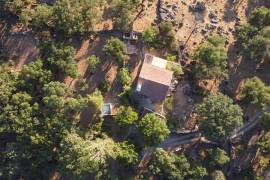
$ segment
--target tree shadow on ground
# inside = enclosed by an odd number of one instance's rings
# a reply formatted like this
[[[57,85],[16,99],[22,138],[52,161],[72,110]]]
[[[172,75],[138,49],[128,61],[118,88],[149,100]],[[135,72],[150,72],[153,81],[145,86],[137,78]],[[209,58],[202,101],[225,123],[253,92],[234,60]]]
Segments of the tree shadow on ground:
[[[4,51],[6,52],[7,56],[8,59],[14,61],[15,63],[15,69],[19,70],[20,69],[21,69],[23,65],[30,62],[34,60],[38,57],[40,51],[38,47],[38,40],[33,33],[29,32],[16,32],[14,33],[10,33],[6,38],[4,44]]]
[[[232,95],[236,98],[239,93],[239,89],[240,91],[241,84],[245,79],[254,77],[255,76],[259,77],[262,80],[268,85],[270,84],[270,62],[266,61],[260,62],[262,63],[257,63],[253,60],[249,60],[242,56],[241,51],[241,47],[237,47],[236,45],[231,45],[228,50],[228,62],[229,70],[228,87]]]

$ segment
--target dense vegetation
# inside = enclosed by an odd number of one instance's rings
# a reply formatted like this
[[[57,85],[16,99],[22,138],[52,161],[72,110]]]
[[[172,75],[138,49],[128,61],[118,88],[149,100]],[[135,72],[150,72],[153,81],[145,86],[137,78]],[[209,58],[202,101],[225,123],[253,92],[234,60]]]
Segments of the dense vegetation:
[[[242,48],[243,46],[243,51],[242,51],[244,55],[247,59],[250,59],[256,62],[260,62],[266,60],[268,61],[270,57],[269,50],[270,41],[269,37],[270,17],[270,12],[269,8],[261,7],[256,9],[250,14],[249,18],[248,23],[239,27],[238,28],[236,32],[237,34],[238,40],[240,41]]]
[[[244,82],[241,94],[241,99],[247,102],[263,107],[266,105],[268,105],[270,102],[270,88],[263,83],[265,82],[261,81],[258,77],[252,77],[254,78],[246,79],[245,82]]]
[[[212,139],[217,141],[224,140],[231,134],[234,129],[241,126],[243,122],[242,117],[243,114],[241,108],[237,105],[233,104],[233,101],[228,96],[221,94],[212,94],[205,98],[204,98],[203,102],[197,107],[197,113],[199,118],[199,122],[200,128],[206,136]]]
[[[211,79],[218,80],[222,80],[227,78],[227,54],[224,47],[223,48],[224,43],[224,39],[222,37],[215,35],[217,36],[212,36],[208,38],[208,42],[206,43],[201,44],[196,50],[194,54],[194,58],[196,61],[195,67],[194,69],[195,77],[200,80],[207,80]]]
[[[128,53],[126,41],[120,38],[119,32],[131,32],[134,20],[139,17],[138,10],[146,6],[137,0],[57,0],[51,4],[35,0],[0,0],[0,23],[16,23],[20,30],[33,33],[39,40],[39,56],[34,60],[25,64],[19,71],[5,56],[6,51],[0,51],[0,179],[49,179],[50,175],[57,172],[64,179],[167,179],[171,180],[198,179],[226,180],[231,178],[254,179],[261,179],[270,167],[270,88],[264,74],[256,74],[255,69],[268,63],[270,56],[270,9],[265,7],[256,8],[250,13],[247,24],[237,25],[235,35],[237,41],[234,48],[240,49],[242,61],[251,60],[255,62],[254,72],[258,77],[251,74],[242,81],[237,92],[228,94],[220,88],[215,92],[206,92],[204,97],[197,90],[197,84],[189,80],[204,81],[202,80],[223,81],[229,79],[228,54],[223,36],[212,34],[191,53],[185,57],[193,62],[182,67],[176,53],[178,49],[175,26],[172,22],[158,21],[138,34],[139,40],[134,42],[138,46],[146,45],[145,51],[155,51],[167,57],[166,69],[173,71],[174,75],[173,83],[178,82],[183,90],[188,102],[195,108],[190,114],[179,121],[176,127],[175,111],[185,111],[177,106],[177,95],[172,87],[172,95],[168,96],[163,103],[155,104],[148,99],[139,100],[143,107],[143,111],[131,96],[140,96],[134,92],[134,63]],[[78,70],[76,54],[79,51],[75,41],[88,40],[91,53],[83,54],[86,72],[83,76]],[[114,31],[103,36],[106,32],[96,32],[96,26],[100,21],[111,19]],[[232,136],[245,123],[255,125],[235,144]],[[96,37],[108,37],[95,53],[91,52]],[[103,114],[104,102],[115,102],[109,117]],[[113,66],[117,68],[113,83],[106,71]],[[245,157],[254,159],[247,161],[245,169],[241,169],[241,162]],[[160,113],[154,112],[154,105],[161,105]],[[250,122],[249,113],[258,117],[254,122]],[[189,142],[190,137],[198,135]],[[255,111],[246,113],[251,108]],[[102,82],[94,82],[100,78]],[[178,145],[179,141],[185,145]]]
[[[177,155],[173,153],[168,153],[165,151],[161,149],[157,149],[154,154],[152,159],[149,165],[148,171],[143,176],[144,178],[148,178],[152,176],[157,177],[163,179],[175,180],[189,178],[200,179],[207,175],[206,169],[203,168],[199,166],[192,168],[184,154],[178,155]]]

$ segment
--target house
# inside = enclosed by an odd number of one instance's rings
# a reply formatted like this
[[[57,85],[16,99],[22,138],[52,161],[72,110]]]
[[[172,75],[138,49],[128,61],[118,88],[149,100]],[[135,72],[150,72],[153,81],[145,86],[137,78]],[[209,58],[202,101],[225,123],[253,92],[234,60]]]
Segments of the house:
[[[149,54],[145,54],[144,60],[138,79],[136,90],[138,93],[147,97],[153,102],[163,102],[166,97],[167,94],[170,87],[173,76],[173,72],[169,70],[166,69],[167,63],[167,61]]]

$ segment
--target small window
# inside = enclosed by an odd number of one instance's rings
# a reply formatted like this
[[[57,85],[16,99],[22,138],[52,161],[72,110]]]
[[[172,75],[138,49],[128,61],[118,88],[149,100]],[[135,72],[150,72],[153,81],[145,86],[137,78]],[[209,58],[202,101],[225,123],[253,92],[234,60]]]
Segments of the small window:
[[[140,83],[138,83],[136,89],[137,92],[140,92],[142,87],[142,84]]]

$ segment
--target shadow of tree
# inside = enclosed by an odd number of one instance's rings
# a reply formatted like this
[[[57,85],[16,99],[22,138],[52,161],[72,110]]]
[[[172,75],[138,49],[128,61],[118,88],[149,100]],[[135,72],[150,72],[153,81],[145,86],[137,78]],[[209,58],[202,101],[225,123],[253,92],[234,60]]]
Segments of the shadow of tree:
[[[13,33],[10,33],[6,39],[4,45],[5,50],[9,59],[10,60],[14,60],[16,69],[21,69],[23,65],[30,62],[34,60],[38,57],[39,54],[38,41],[34,34],[30,32],[17,32]]]
[[[268,8],[270,8],[270,1],[268,0],[248,0],[247,12],[247,15],[254,9],[258,7],[264,6]]]
[[[270,64],[267,60],[261,63],[257,63],[254,61],[245,59],[241,54],[241,48],[236,46],[237,45],[230,45],[228,51],[228,59],[229,73],[228,84],[229,92],[230,92],[232,96],[237,97],[238,94],[241,86],[241,84],[245,79],[254,77],[255,76],[259,77],[261,79],[268,85],[270,84]]]

